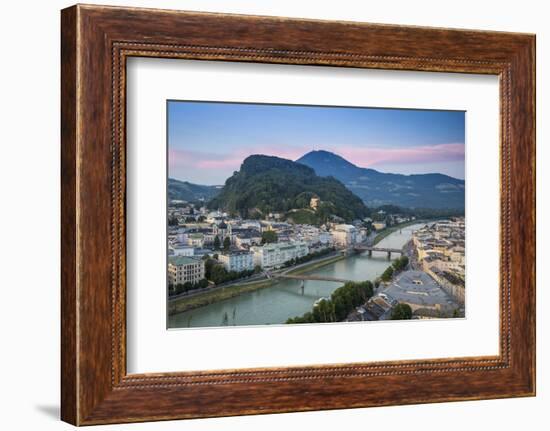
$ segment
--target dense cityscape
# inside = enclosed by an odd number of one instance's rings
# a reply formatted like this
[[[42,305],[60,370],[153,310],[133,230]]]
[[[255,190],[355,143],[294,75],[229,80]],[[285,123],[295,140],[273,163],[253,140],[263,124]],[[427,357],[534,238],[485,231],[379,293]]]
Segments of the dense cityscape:
[[[277,104],[182,101],[168,101],[167,264],[167,324],[168,328],[214,327],[227,326],[463,318],[465,314],[465,112],[458,111]]]
[[[309,323],[328,321],[366,321],[392,319],[464,317],[465,286],[464,281],[464,219],[460,217],[434,220],[416,220],[415,216],[378,210],[369,217],[353,220],[349,223],[335,216],[321,225],[297,224],[283,220],[284,214],[273,212],[263,219],[246,219],[218,210],[210,210],[201,202],[191,203],[180,200],[171,200],[168,209],[168,281],[170,302],[178,305],[171,308],[174,313],[201,305],[200,296],[209,296],[207,302],[216,301],[216,292],[220,292],[219,301],[231,296],[231,288],[237,296],[244,286],[246,291],[268,287],[282,278],[294,278],[302,281],[315,279],[302,274],[308,270],[358,253],[377,254],[383,253],[388,260],[388,268],[374,280],[366,280],[363,284],[344,280],[340,292],[351,289],[359,292],[356,299],[342,307],[343,311],[336,313],[329,297],[321,297],[311,304],[312,311],[289,319],[286,323]],[[389,233],[411,224],[419,227],[408,242],[399,250],[377,249],[376,244]],[[317,212],[323,202],[317,195],[310,198],[308,210]],[[330,305],[332,311],[321,313]]]

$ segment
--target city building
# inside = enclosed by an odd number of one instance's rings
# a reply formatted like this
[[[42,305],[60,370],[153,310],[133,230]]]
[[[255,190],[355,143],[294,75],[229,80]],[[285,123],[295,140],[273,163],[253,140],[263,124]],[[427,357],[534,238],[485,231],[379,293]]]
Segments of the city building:
[[[209,213],[208,213],[206,217],[206,222],[211,224],[214,223],[218,223],[222,221],[227,215],[228,214],[218,211],[213,211]]]
[[[452,220],[441,220],[425,226],[413,234],[413,242],[419,266],[422,270],[428,274],[455,300],[462,306],[465,300],[465,231],[464,218],[456,218]]]
[[[172,285],[183,284],[187,282],[196,283],[205,277],[205,265],[203,260],[193,258],[186,256],[170,256],[168,259],[168,273],[169,283]]]
[[[302,241],[297,242],[279,243],[273,243],[260,246],[251,247],[254,259],[254,264],[260,266],[265,269],[271,269],[280,267],[289,260],[305,256],[309,253],[309,249],[306,243]]]
[[[170,255],[179,256],[193,256],[195,248],[191,246],[181,245],[183,244],[175,243],[177,244],[170,245],[168,250]]]
[[[382,230],[386,228],[386,222],[384,221],[376,221],[372,222],[372,227],[376,230]]]
[[[349,247],[354,244],[360,241],[359,234],[358,236],[359,231],[356,227],[352,225],[343,224],[339,224],[334,226],[334,227],[331,231],[332,238],[335,245],[342,248]]]
[[[259,231],[251,229],[245,229],[235,234],[235,245],[240,248],[248,248],[254,245],[259,245],[261,242],[261,234]]]
[[[284,217],[284,213],[276,212],[270,212],[268,215],[268,219],[277,220],[275,221],[282,220]]]
[[[460,304],[453,299],[430,275],[425,272],[416,270],[408,270],[400,273],[391,284],[382,291],[379,295],[383,295],[400,303],[408,304],[411,308],[415,316],[422,315],[425,317],[452,317],[455,312],[460,309]]]
[[[221,241],[227,236],[231,237],[232,235],[232,228],[231,224],[227,224],[223,219],[219,224],[213,224],[212,227],[212,234],[219,237]]]
[[[246,251],[231,251],[233,252],[222,253],[218,255],[218,261],[223,264],[227,271],[232,271],[239,272],[247,270],[253,270],[255,265],[254,264],[253,253]]]

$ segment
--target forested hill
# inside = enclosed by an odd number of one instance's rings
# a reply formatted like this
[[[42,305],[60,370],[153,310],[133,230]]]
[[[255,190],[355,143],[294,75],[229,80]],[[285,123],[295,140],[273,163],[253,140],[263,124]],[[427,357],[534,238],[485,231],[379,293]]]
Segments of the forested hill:
[[[336,215],[349,221],[366,216],[368,210],[362,201],[350,191],[339,181],[331,177],[323,177],[317,176],[312,168],[292,161],[276,157],[261,155],[252,155],[244,160],[239,171],[234,173],[226,182],[220,193],[209,202],[209,207],[215,209],[220,208],[234,214],[239,214],[244,217],[256,217],[267,216],[270,212],[291,213],[301,209],[311,212],[309,206],[311,197],[316,196],[320,198],[321,203],[317,211],[314,211],[321,220],[330,215]]]
[[[201,200],[207,201],[219,193],[221,188],[218,186],[211,186],[195,184],[184,181],[177,180],[172,178],[168,178],[168,198],[171,200],[181,200],[191,202]]]

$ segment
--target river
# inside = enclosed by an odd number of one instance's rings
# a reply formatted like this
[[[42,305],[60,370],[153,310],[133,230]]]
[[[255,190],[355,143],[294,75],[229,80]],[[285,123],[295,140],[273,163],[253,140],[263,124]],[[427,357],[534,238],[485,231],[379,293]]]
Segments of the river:
[[[247,325],[276,324],[283,324],[288,318],[300,315],[311,310],[315,301],[322,297],[328,297],[341,283],[322,281],[305,281],[303,290],[299,280],[287,280],[278,280],[275,285],[202,307],[169,316],[168,328],[178,328]],[[372,280],[381,275],[384,270],[388,267],[389,263],[386,252],[374,252],[370,258],[367,253],[357,254],[306,273],[342,278],[359,281]],[[389,235],[376,245],[380,247],[400,248],[411,238],[413,231],[421,227],[420,223],[396,231]]]

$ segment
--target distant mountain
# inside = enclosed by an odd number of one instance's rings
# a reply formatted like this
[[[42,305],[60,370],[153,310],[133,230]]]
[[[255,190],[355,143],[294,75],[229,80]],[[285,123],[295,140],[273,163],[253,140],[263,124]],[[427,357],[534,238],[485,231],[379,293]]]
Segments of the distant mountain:
[[[218,194],[221,190],[221,186],[214,186],[200,185],[178,180],[172,178],[168,178],[168,196],[169,200],[197,201],[200,200],[208,201]]]
[[[334,177],[343,183],[346,187],[363,200],[366,205],[374,207],[388,204],[411,208],[456,209],[464,210],[465,204],[465,181],[438,173],[409,175],[382,173],[373,169],[359,167],[333,153],[326,151],[311,151],[300,158],[296,162],[312,168],[317,175],[324,177]]]
[[[252,155],[244,160],[239,171],[234,173],[226,182],[219,195],[210,201],[209,208],[220,208],[232,213],[238,213],[244,217],[265,216],[272,212],[286,213],[288,219],[315,221],[321,221],[331,215],[335,215],[347,220],[363,217],[367,214],[368,210],[362,201],[345,187],[341,182],[333,178],[324,178],[315,174],[314,170],[302,164],[276,157],[261,155]],[[310,199],[315,196],[319,197],[321,202],[316,212],[310,208]]]

